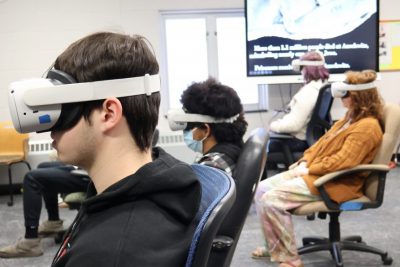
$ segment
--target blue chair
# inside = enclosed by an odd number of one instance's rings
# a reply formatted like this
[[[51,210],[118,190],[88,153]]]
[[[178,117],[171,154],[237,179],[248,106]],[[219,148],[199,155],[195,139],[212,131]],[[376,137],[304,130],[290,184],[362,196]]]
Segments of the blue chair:
[[[198,177],[202,188],[202,195],[199,210],[196,217],[197,225],[192,241],[185,267],[202,267],[206,266],[213,242],[220,225],[234,203],[236,195],[235,184],[232,178],[224,172],[218,169],[198,164],[193,164],[192,168]]]

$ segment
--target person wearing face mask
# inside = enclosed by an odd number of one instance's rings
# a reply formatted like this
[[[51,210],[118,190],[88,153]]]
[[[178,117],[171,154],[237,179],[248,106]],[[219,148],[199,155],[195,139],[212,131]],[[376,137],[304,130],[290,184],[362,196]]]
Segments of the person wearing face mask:
[[[184,140],[188,147],[194,151],[203,155],[195,162],[223,170],[232,175],[243,144],[243,137],[246,131],[248,124],[244,117],[243,107],[240,99],[234,89],[219,82],[215,79],[211,77],[205,81],[191,84],[183,93],[181,97],[181,102],[185,113],[190,114],[204,115],[205,119],[199,118],[198,121],[187,122],[187,126],[184,130]]]

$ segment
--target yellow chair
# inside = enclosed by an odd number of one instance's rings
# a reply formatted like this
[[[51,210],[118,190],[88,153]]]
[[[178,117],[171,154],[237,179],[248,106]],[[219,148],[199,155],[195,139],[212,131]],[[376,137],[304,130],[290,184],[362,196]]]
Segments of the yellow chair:
[[[8,206],[13,206],[13,188],[11,167],[15,164],[22,163],[26,164],[29,170],[31,170],[30,164],[26,161],[26,157],[28,153],[28,148],[29,134],[20,134],[15,130],[11,121],[4,122],[0,122],[0,165],[7,165],[8,169],[9,187],[10,201],[8,202]]]

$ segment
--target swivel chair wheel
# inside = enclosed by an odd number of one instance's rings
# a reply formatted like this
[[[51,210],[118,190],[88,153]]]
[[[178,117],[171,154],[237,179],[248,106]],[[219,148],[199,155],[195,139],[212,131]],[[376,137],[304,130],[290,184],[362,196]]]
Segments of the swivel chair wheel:
[[[391,265],[393,261],[393,259],[386,253],[383,257],[382,255],[382,260],[384,265]]]
[[[311,213],[313,214],[310,214],[306,216],[307,220],[311,221],[315,220],[315,213]]]

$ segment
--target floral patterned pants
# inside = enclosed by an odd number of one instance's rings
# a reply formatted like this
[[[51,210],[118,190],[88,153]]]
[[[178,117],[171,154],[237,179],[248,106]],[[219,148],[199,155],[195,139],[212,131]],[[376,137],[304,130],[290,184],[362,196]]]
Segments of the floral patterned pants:
[[[302,177],[291,178],[288,172],[283,172],[262,181],[258,186],[255,196],[255,201],[257,213],[260,219],[267,246],[271,256],[271,261],[281,262],[290,261],[299,258],[297,248],[293,225],[290,210],[294,209],[302,205],[320,200],[320,196],[312,195]]]

